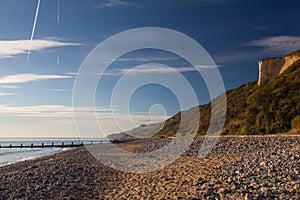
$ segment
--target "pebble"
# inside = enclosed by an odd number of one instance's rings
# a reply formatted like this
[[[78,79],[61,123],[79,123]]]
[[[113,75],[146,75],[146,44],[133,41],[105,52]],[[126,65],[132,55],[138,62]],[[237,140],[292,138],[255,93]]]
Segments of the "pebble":
[[[212,151],[204,158],[198,158],[198,152],[203,141],[202,137],[196,138],[189,149],[185,152],[183,156],[172,164],[159,171],[141,174],[124,173],[105,166],[92,157],[86,149],[81,147],[55,155],[5,166],[0,168],[0,199],[242,199],[246,200],[261,199],[293,199],[298,200],[300,195],[299,182],[300,137],[294,136],[281,136],[258,137],[221,137]],[[156,150],[167,144],[171,140],[165,139],[144,139],[130,142],[122,145],[134,145],[139,146],[132,150],[136,153],[143,153]],[[141,143],[145,145],[135,145]]]

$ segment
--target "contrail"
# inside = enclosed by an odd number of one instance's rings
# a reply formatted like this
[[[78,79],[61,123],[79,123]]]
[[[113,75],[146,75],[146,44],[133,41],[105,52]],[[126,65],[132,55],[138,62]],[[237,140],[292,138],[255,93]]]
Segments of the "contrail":
[[[28,65],[31,52],[31,43],[33,40],[35,32],[37,22],[40,6],[40,1],[42,0],[38,0],[38,4],[37,5],[35,17],[34,21],[31,35],[30,39],[30,43],[27,56],[26,71],[28,66]]]
[[[60,28],[60,0],[57,0],[57,31],[59,34]],[[58,49],[57,51],[57,65],[61,64],[60,63],[60,53]]]
[[[58,50],[57,59],[57,65],[61,64],[60,63],[60,55]]]
[[[60,19],[60,0],[57,0],[57,29],[59,33]]]

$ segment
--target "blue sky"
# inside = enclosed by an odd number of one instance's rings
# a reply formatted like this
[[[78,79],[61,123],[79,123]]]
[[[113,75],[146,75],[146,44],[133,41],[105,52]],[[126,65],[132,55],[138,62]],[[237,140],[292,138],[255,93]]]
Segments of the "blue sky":
[[[299,25],[300,15],[298,9],[300,3],[296,1],[283,2],[266,0],[262,1],[214,0],[150,0],[140,1],[118,0],[41,0],[32,42],[30,41],[37,8],[38,0],[0,0],[0,137],[76,137],[77,135],[72,116],[72,90],[76,74],[83,60],[96,45],[109,37],[126,30],[142,27],[161,27],[176,30],[189,36],[201,44],[215,61],[222,75],[227,90],[258,78],[258,68],[257,63],[259,59],[268,57],[281,56],[300,48],[300,32]],[[132,52],[123,56],[111,65],[96,93],[97,118],[105,122],[107,132],[118,132],[111,128],[110,97],[114,85],[121,75],[134,66],[150,63],[161,63],[178,69],[189,81],[197,94],[199,105],[210,100],[207,90],[200,75],[189,69],[189,64],[181,58],[168,52],[147,49]],[[180,110],[176,97],[167,89],[154,85],[141,88],[134,94],[130,103],[130,111],[136,114],[136,125],[150,122],[148,112],[151,105],[160,104],[164,106],[165,110],[161,109],[153,110],[152,121],[159,121],[174,114]],[[151,70],[135,73],[155,73],[159,75],[168,77],[168,72],[163,72],[151,66]],[[120,111],[116,113],[122,118],[126,115]],[[31,53],[27,62],[29,48]],[[128,129],[135,126],[128,125]]]

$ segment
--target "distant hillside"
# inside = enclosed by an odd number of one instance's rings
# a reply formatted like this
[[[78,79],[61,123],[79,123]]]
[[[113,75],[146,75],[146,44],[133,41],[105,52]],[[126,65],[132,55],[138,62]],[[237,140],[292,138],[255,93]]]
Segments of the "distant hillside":
[[[225,123],[222,133],[223,135],[234,134],[238,135],[255,134],[266,134],[281,133],[296,129],[300,130],[300,59],[295,62],[287,69],[273,80],[269,81],[259,87],[257,82],[251,82],[226,92],[227,100],[227,111]],[[156,137],[174,137],[179,127],[181,113],[179,113],[165,121],[164,127],[154,136]],[[199,106],[201,115],[198,133],[200,135],[206,134],[210,120],[211,111],[210,107],[211,103]],[[143,132],[143,135],[151,135],[151,131],[147,132],[147,126],[134,129],[134,131],[128,133],[132,135],[139,135]],[[192,118],[196,108],[193,108],[185,112]],[[300,50],[288,55],[298,55]],[[157,124],[156,126],[161,126],[161,124]],[[214,101],[218,101],[217,97]]]
[[[112,134],[108,136],[108,138],[117,140],[124,139],[129,139],[142,138],[146,138],[154,136],[158,131],[162,129],[163,125],[163,123],[155,123],[157,124],[144,125],[140,125],[142,126],[138,127],[126,132],[127,133],[122,133]]]
[[[256,82],[251,82],[232,90],[226,92],[227,98],[227,111],[225,125],[222,134],[265,134],[286,132],[292,129],[292,121],[295,129],[299,126],[300,120],[300,59],[282,74],[273,80],[264,85],[259,87]],[[174,136],[178,128],[180,117],[180,113],[179,113],[166,121],[165,127],[156,136]],[[209,125],[210,119],[210,103],[199,107],[201,115],[198,134],[205,134]]]

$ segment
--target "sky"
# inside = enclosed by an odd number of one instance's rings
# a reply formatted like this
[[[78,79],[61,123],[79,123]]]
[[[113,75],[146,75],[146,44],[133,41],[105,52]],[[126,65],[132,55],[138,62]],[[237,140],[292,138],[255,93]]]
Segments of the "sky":
[[[145,27],[159,27],[171,29],[185,34],[201,44],[213,59],[221,74],[226,90],[234,88],[251,81],[256,81],[258,77],[258,59],[270,57],[283,56],[295,50],[300,49],[300,30],[299,26],[300,16],[298,9],[300,2],[291,0],[287,4],[282,1],[260,0],[247,1],[237,0],[146,0],[142,1],[116,0],[0,0],[0,137],[78,137],[73,117],[72,98],[72,92],[77,73],[83,61],[96,46],[111,36],[130,29]],[[141,87],[132,95],[128,105],[111,105],[112,92],[117,81],[132,68],[139,65],[149,64],[146,68],[134,70],[135,79],[145,74],[155,75],[165,79],[171,79],[172,70],[164,69],[150,63],[157,63],[170,66],[178,71],[187,79],[197,95],[198,104],[207,103],[210,99],[205,83],[202,78],[190,65],[186,60],[170,52],[152,49],[145,49],[131,52],[122,56],[112,64],[102,76],[95,95],[95,109],[83,105],[77,109],[81,111],[83,123],[88,124],[91,116],[96,114],[97,118],[104,126],[103,131],[107,133],[120,132],[114,126],[112,111],[116,115],[124,129],[130,129],[139,125],[161,121],[173,115],[182,110],[175,95],[167,88],[152,84]],[[128,124],[126,120],[127,116],[124,110],[129,109],[134,119],[135,124]],[[210,70],[205,66],[200,66],[199,71]],[[89,134],[87,129],[87,137],[98,137],[93,133]],[[191,103],[190,107],[197,106]]]

